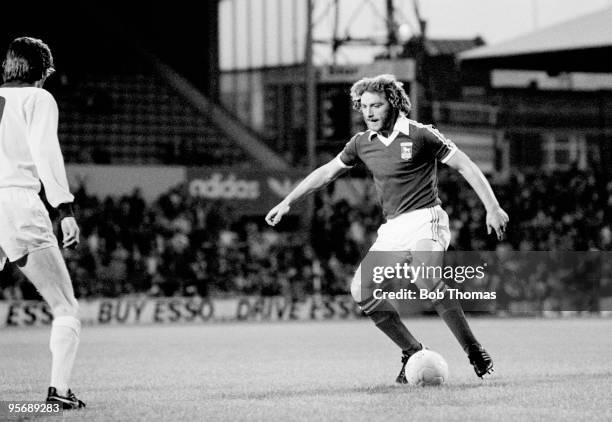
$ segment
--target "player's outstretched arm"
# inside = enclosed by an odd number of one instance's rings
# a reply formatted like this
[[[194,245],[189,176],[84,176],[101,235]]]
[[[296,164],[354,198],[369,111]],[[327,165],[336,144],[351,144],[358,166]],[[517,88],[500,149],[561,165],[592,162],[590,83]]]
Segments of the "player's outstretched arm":
[[[342,173],[348,169],[340,163],[339,158],[335,158],[326,164],[316,169],[312,172],[291,191],[280,203],[270,210],[265,219],[268,224],[273,226],[280,222],[283,216],[289,212],[291,205],[300,200],[304,197],[328,184]]]
[[[487,210],[486,222],[488,235],[494,230],[499,240],[503,239],[504,234],[509,218],[507,214],[500,206],[487,179],[475,163],[464,153],[458,149],[448,160],[446,164],[460,173],[475,191]]]

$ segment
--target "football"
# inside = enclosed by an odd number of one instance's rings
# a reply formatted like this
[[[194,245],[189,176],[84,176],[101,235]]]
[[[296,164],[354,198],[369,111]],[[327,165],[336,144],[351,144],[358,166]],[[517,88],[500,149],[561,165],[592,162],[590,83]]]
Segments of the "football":
[[[443,384],[448,378],[449,374],[448,365],[444,358],[438,353],[431,350],[424,349],[411,356],[406,365],[406,377],[410,385],[419,386],[433,386]]]

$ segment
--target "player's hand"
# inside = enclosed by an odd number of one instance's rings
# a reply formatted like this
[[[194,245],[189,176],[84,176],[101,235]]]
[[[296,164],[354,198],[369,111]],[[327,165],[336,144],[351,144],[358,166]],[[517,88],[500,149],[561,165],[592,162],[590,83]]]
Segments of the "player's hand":
[[[266,215],[265,220],[269,225],[274,226],[281,221],[282,217],[290,211],[290,207],[286,203],[282,202],[277,205]]]
[[[61,227],[63,235],[63,248],[75,248],[78,244],[80,240],[80,230],[78,226],[74,217],[66,217],[61,220]]]
[[[502,240],[504,237],[507,223],[509,222],[509,218],[507,214],[501,207],[497,206],[497,207],[487,212],[486,221],[487,229],[487,233],[491,234],[494,229],[497,236],[498,240]]]

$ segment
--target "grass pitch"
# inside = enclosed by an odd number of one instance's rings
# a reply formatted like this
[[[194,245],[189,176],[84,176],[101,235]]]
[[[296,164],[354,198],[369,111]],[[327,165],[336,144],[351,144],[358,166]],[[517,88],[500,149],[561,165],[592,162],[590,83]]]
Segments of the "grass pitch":
[[[86,410],[65,412],[63,418],[51,417],[47,420],[135,421],[170,420],[235,421],[246,420],[285,421],[327,420],[336,421],[530,421],[611,421],[610,388],[612,381],[612,319],[471,319],[473,329],[494,358],[496,372],[484,382],[477,378],[463,353],[441,320],[434,318],[405,320],[412,332],[429,347],[441,353],[448,360],[451,376],[449,382],[441,387],[420,388],[395,385],[394,380],[400,367],[400,352],[368,321],[261,323],[235,323],[204,325],[96,326],[83,328],[79,357],[75,366],[72,387],[88,406]],[[0,400],[38,401],[44,398],[49,377],[48,327],[0,330]]]

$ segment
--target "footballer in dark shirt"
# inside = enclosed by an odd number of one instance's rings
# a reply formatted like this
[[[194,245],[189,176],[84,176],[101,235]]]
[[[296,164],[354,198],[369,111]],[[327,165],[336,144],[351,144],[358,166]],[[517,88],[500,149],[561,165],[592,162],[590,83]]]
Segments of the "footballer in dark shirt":
[[[368,130],[355,135],[334,159],[310,173],[289,195],[268,213],[265,220],[271,225],[276,225],[296,201],[328,184],[349,168],[361,162],[371,171],[386,221],[379,229],[377,239],[362,264],[366,265],[369,258],[383,256],[383,261],[391,257],[394,262],[397,256],[393,252],[409,251],[413,261],[428,266],[439,267],[443,266],[443,255],[450,243],[449,219],[440,202],[437,191],[437,161],[444,163],[459,172],[476,192],[487,211],[486,222],[488,233],[494,231],[500,240],[503,236],[509,217],[500,206],[486,178],[477,166],[452,142],[431,126],[424,125],[409,119],[410,101],[401,83],[391,74],[358,80],[351,88],[352,105],[361,112]],[[396,382],[406,383],[405,366],[411,356],[423,348],[402,322],[396,309],[388,299],[375,294],[375,282],[370,271],[363,271],[360,264],[351,283],[351,294],[366,315],[372,319],[376,326],[401,348],[403,365]],[[442,278],[417,277],[414,281],[419,288],[434,293],[433,305],[467,354],[479,378],[493,370],[493,361],[471,331],[458,299],[444,293],[448,287]],[[384,259],[383,250],[390,254]]]

